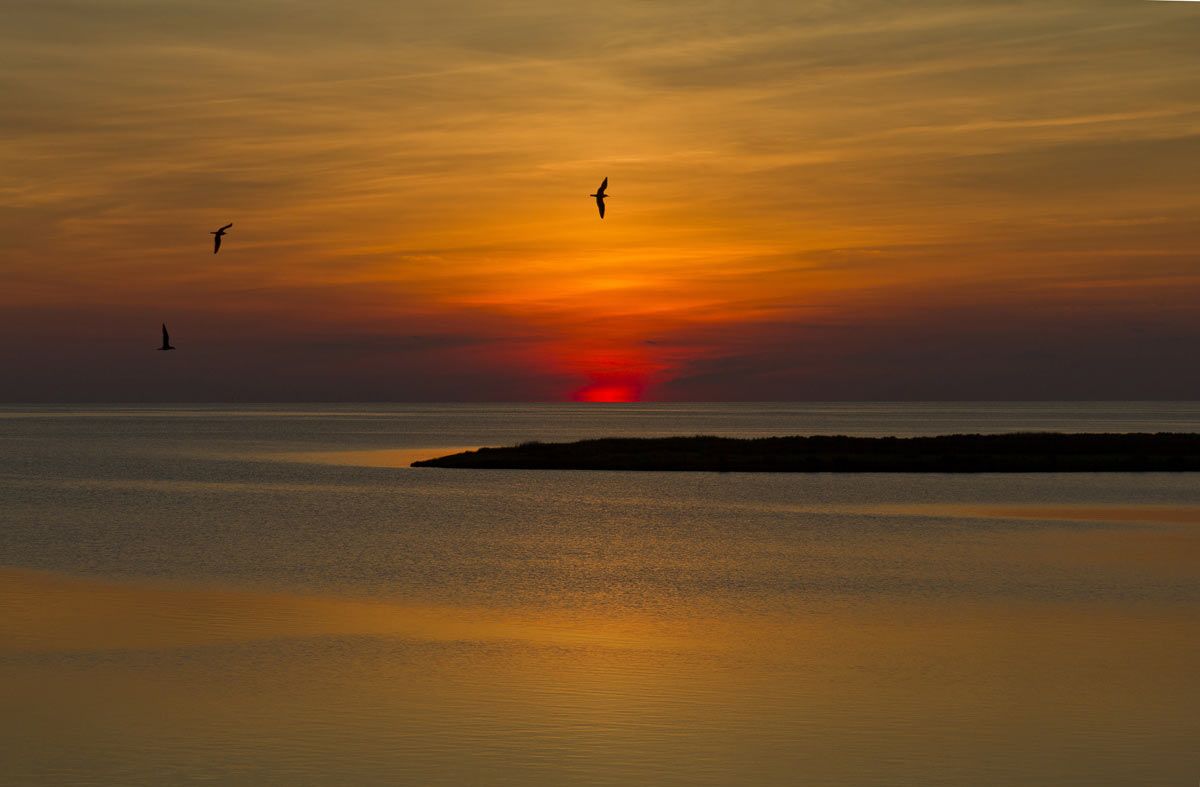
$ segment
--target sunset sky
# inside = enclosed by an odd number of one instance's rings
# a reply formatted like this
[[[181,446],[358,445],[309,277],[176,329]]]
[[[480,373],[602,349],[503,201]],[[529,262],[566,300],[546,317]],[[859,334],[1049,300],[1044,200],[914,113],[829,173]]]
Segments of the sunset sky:
[[[4,0],[0,11],[0,401],[84,401],[1046,399],[1197,399],[1200,383],[1200,3],[1094,0],[951,2],[944,0],[610,0],[590,3],[543,0]],[[588,196],[607,175],[611,197],[603,222]],[[177,352],[156,354],[160,321],[168,322]],[[218,256],[208,232],[234,221]]]

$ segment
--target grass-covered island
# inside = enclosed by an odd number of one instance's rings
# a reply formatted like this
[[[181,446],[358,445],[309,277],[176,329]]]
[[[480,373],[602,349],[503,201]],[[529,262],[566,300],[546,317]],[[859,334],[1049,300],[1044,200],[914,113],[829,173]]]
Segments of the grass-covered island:
[[[1200,471],[1200,433],[1110,434],[1015,433],[987,435],[971,434],[904,438],[888,437],[798,436],[743,439],[706,436],[654,438],[606,438],[567,443],[530,442],[511,447],[485,448],[411,463],[413,467],[480,469],[538,469],[754,472],[1071,472]]]

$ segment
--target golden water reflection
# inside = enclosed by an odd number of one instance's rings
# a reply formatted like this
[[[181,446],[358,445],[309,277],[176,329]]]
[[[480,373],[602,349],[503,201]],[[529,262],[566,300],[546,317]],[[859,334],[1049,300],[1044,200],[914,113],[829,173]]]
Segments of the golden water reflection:
[[[27,652],[156,649],[218,645],[261,640],[331,636],[387,636],[429,641],[473,641],[521,640],[546,645],[598,643],[606,647],[702,646],[704,640],[698,632],[629,614],[608,618],[589,613],[527,615],[480,608],[403,604],[160,583],[116,582],[11,568],[0,570],[0,629],[10,633],[0,644],[0,652]]]
[[[1155,604],[857,600],[820,606],[804,613],[671,615],[615,609],[610,614],[405,604],[162,583],[102,580],[11,569],[0,572],[0,692],[11,773],[22,783],[62,783],[86,774],[100,782],[143,783],[212,778],[226,783],[307,783],[333,772],[345,783],[701,783],[830,783],[1005,784],[1034,770],[1055,784],[1130,783],[1147,767],[1184,776],[1191,764],[1178,758],[1197,731],[1195,664],[1200,662],[1200,639],[1193,607]],[[1062,755],[1063,747],[1096,748],[1094,769]]]
[[[1103,522],[1200,524],[1200,507],[1179,505],[1141,506],[1115,505],[1053,505],[1001,504],[979,505],[937,503],[933,504],[910,504],[901,506],[893,504],[875,509],[887,513],[903,513],[980,518],[1048,520],[1091,522]]]
[[[263,454],[260,458],[276,461],[298,462],[363,467],[392,468],[409,468],[413,462],[476,449],[479,446],[445,446],[441,447],[369,449],[301,452],[297,451]]]

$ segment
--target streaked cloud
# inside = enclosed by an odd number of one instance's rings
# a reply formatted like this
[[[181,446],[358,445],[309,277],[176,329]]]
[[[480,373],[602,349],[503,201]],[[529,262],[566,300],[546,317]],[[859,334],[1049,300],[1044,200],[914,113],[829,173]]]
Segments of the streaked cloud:
[[[636,380],[645,396],[754,399],[842,390],[851,378],[864,399],[893,390],[890,341],[938,326],[959,342],[1002,342],[971,314],[1030,323],[1007,337],[1011,358],[1032,357],[1044,337],[1171,316],[1170,336],[1200,339],[1200,324],[1176,308],[1199,295],[1200,59],[1200,16],[1192,8],[1111,0],[1064,2],[701,2],[622,0],[607,3],[258,0],[12,0],[0,14],[0,230],[6,238],[0,275],[0,354],[28,380],[0,384],[0,398],[113,398],[127,395],[104,374],[46,366],[33,357],[66,319],[87,351],[133,377],[147,360],[115,349],[154,339],[158,321],[169,316],[182,351],[191,335],[249,355],[272,353],[277,389],[264,377],[258,398],[329,398],[328,377],[341,378],[346,398],[565,398],[598,380]],[[989,357],[963,355],[953,390],[988,397]],[[1138,361],[1143,396],[1177,391],[1178,369]],[[940,361],[913,356],[913,395],[938,396]],[[381,385],[372,362],[420,367],[422,385]],[[612,178],[609,218],[599,223],[586,196],[604,175]],[[1107,380],[1103,351],[1083,347],[1077,379]],[[242,362],[216,353],[205,360],[206,380],[245,373]],[[236,221],[220,256],[206,254],[209,228]],[[1072,386],[1050,374],[1039,397],[1061,396]],[[187,379],[169,397],[188,398]],[[215,382],[206,397],[229,394]]]

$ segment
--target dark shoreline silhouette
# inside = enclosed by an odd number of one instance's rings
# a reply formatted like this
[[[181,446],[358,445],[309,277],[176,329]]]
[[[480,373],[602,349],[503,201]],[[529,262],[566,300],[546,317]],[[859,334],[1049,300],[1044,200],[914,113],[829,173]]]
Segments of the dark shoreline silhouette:
[[[649,471],[959,473],[998,472],[1200,472],[1200,433],[1065,434],[1061,433],[1014,433],[989,435],[969,434],[903,438],[889,437],[798,436],[745,439],[707,436],[654,438],[606,438],[567,443],[532,442],[510,447],[486,448],[415,462],[411,466],[471,469],[552,469]]]

